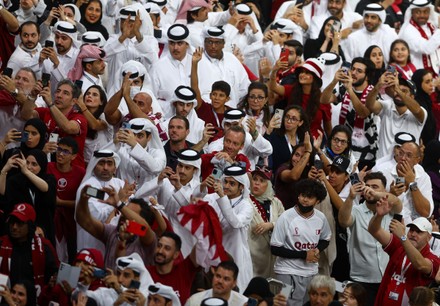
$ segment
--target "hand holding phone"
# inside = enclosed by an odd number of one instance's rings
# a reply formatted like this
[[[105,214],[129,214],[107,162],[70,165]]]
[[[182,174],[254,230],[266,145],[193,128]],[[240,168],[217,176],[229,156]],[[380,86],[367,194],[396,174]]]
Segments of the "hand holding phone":
[[[126,232],[131,233],[138,236],[142,237],[146,235],[147,231],[147,227],[134,221],[128,221],[128,226],[127,224]]]
[[[104,200],[105,194],[106,193],[102,190],[98,189],[94,187],[89,186],[86,190],[86,194],[91,197],[96,198],[102,200]]]

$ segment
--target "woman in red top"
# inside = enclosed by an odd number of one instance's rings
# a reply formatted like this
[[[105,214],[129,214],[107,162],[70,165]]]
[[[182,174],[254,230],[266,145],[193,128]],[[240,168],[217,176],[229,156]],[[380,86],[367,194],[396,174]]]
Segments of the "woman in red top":
[[[320,61],[314,58],[310,58],[303,63],[305,64],[295,69],[296,78],[292,85],[280,85],[275,81],[277,70],[286,68],[287,62],[280,60],[277,61],[272,70],[270,80],[268,84],[269,88],[274,92],[287,100],[287,105],[298,105],[302,107],[310,120],[310,131],[315,139],[319,136],[318,130],[324,134],[329,135],[332,129],[331,120],[331,105],[320,104],[321,91],[323,70],[324,66]]]

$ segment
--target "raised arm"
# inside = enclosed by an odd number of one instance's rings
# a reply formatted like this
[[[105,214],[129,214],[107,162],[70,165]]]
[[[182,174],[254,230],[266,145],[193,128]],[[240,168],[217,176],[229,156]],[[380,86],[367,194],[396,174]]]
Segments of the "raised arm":
[[[285,93],[285,87],[277,83],[276,79],[278,70],[282,69],[286,69],[288,67],[288,63],[289,62],[278,59],[272,69],[269,80],[268,84],[267,84],[270,90],[275,93],[282,97],[284,97]]]
[[[196,109],[199,109],[202,105],[203,102],[201,94],[199,87],[198,72],[198,64],[202,58],[203,52],[203,48],[199,47],[197,47],[192,56],[191,77],[191,87],[194,91],[196,94],[197,104]]]
[[[89,197],[86,193],[87,188],[91,186],[86,184],[81,191],[80,198],[76,208],[75,219],[79,225],[83,228],[90,234],[101,241],[103,241],[104,235],[104,224],[91,216],[88,203]]]
[[[352,213],[353,203],[353,202],[357,195],[361,193],[363,189],[364,186],[362,182],[360,182],[356,184],[352,186],[351,186],[349,195],[343,204],[340,208],[338,212],[338,220],[341,227],[345,228],[349,227],[353,224],[354,220],[351,213]]]
[[[381,226],[382,220],[384,215],[388,214],[391,210],[391,205],[388,201],[386,196],[377,202],[376,207],[376,214],[372,218],[369,223],[368,230],[373,237],[384,247],[388,245],[391,240],[392,234]]]

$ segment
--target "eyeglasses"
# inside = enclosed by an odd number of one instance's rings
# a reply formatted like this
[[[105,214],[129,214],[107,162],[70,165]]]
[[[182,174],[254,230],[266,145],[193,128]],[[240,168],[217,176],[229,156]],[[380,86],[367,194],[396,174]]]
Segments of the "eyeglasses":
[[[205,44],[210,45],[214,45],[218,46],[224,44],[224,41],[222,40],[215,40],[217,41],[211,40],[205,40]]]
[[[261,96],[249,95],[251,96],[247,97],[251,100],[255,100],[262,101],[267,97]]]
[[[339,143],[343,145],[347,145],[348,143],[348,141],[343,139],[340,139],[336,137],[333,137],[332,140],[333,143]]]
[[[285,118],[286,121],[289,122],[297,122],[301,120],[295,117],[291,117],[286,115]]]
[[[66,149],[61,149],[63,148],[59,147],[56,150],[56,152],[62,155],[69,155],[73,153],[71,152],[70,151]]]

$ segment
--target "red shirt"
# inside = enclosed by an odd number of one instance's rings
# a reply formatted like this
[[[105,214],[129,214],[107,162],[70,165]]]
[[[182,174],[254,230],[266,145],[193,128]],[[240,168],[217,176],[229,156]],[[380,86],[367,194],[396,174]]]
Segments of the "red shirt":
[[[166,274],[159,274],[154,266],[148,266],[147,268],[154,282],[159,282],[164,285],[171,286],[176,292],[180,299],[181,305],[184,305],[187,300],[190,296],[190,293],[193,281],[198,270],[198,268],[194,266],[189,256],[179,263],[174,265],[170,273]]]
[[[405,293],[409,297],[413,289],[418,286],[427,286],[435,277],[439,268],[440,260],[436,255],[431,252],[429,244],[426,245],[421,251],[422,256],[432,262],[432,270],[430,274],[426,275],[416,270],[407,257],[403,247],[399,239],[393,234],[390,242],[384,249],[385,252],[389,254],[390,258],[383,277],[375,302],[375,306],[402,306],[402,298]],[[398,298],[394,300],[389,297]],[[403,278],[399,276],[403,273]],[[395,280],[400,279],[400,283]]]
[[[14,42],[15,36],[10,33],[7,29],[7,25],[5,21],[0,16],[0,29],[2,29],[0,32],[0,58],[2,63],[1,67],[1,71],[3,71],[7,66],[8,60],[9,62],[10,57],[15,50]],[[19,71],[14,71],[15,74]]]
[[[76,165],[85,168],[84,155],[84,150],[85,142],[87,134],[87,121],[85,117],[72,108],[66,117],[70,121],[72,120],[77,122],[80,128],[79,134],[75,135],[70,135],[62,130],[60,127],[58,127],[56,122],[53,118],[49,108],[44,107],[40,107],[35,109],[39,113],[39,118],[46,124],[47,128],[47,133],[46,138],[47,140],[50,133],[58,133],[60,138],[64,137],[69,136],[73,137],[76,141],[78,145],[78,152],[77,157],[73,160],[72,165]]]
[[[222,114],[216,113],[212,107],[212,105],[203,101],[201,106],[196,111],[197,114],[199,118],[205,121],[205,124],[211,123],[212,124],[216,127],[216,131],[217,131],[216,135],[209,140],[209,143],[223,137],[224,133],[222,126],[222,123],[224,118],[224,114]]]
[[[322,104],[320,103],[317,111],[314,118],[309,118],[311,122],[310,123],[310,131],[312,135],[316,138],[319,136],[318,131],[319,129],[325,136],[325,132],[323,131],[322,124],[325,122],[331,121],[331,104]],[[309,101],[310,95],[304,93],[301,106],[305,112]],[[283,85],[285,89],[285,93],[284,98],[288,99],[292,93],[293,85]]]

